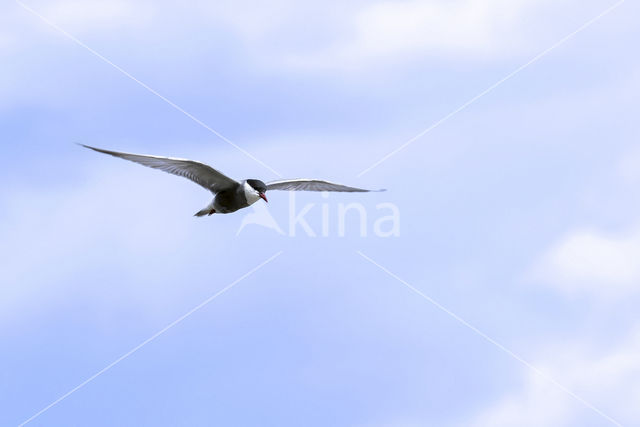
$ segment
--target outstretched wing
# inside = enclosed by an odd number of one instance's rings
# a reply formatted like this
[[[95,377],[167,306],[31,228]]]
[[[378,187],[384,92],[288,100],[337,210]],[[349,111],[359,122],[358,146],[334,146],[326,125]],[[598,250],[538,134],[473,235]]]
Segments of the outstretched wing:
[[[214,193],[238,185],[236,181],[207,165],[199,162],[184,159],[126,153],[101,149],[82,144],[79,144],[85,147],[98,152],[110,155],[138,163],[145,166],[164,171],[171,174],[184,177],[198,184]]]
[[[358,192],[385,191],[383,190],[370,190],[353,187],[322,180],[312,179],[293,179],[291,180],[280,180],[267,183],[267,190],[277,190],[300,191],[321,191],[344,192]]]

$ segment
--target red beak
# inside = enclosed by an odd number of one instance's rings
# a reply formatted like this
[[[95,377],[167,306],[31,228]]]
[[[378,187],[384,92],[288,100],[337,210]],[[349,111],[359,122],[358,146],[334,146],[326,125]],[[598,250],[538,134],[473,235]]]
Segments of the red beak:
[[[265,202],[269,202],[268,201],[264,193],[259,193],[259,195]]]

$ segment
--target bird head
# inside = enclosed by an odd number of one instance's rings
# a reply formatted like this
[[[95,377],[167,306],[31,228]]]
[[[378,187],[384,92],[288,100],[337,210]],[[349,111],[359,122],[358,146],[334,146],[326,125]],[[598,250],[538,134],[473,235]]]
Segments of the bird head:
[[[268,202],[268,201],[265,194],[267,190],[267,187],[265,183],[259,180],[255,179],[248,179],[246,182],[255,190],[256,190],[261,198],[266,202]]]

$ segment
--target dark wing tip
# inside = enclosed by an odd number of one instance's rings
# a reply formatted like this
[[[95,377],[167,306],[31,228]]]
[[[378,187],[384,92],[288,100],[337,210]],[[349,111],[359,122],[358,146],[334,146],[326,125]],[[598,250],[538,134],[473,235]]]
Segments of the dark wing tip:
[[[102,150],[95,147],[90,146],[79,142],[75,142],[76,145],[90,149],[96,151],[100,151]]]
[[[128,153],[122,153],[104,149],[99,148],[91,146],[81,143],[75,143],[78,145],[97,152],[114,156],[119,157],[124,154],[130,154]]]

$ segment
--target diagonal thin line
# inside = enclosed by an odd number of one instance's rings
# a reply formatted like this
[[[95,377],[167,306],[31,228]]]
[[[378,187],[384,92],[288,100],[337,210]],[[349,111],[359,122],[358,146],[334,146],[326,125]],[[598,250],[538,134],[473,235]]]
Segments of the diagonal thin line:
[[[538,375],[551,383],[587,407],[617,426],[622,427],[620,423],[600,410],[596,407],[561,384],[553,378],[536,367],[508,348],[498,342],[462,318],[398,276],[360,251],[356,251],[360,256],[390,276],[395,279],[442,311],[444,312],[495,346],[521,363]]]
[[[246,150],[230,140],[223,135],[200,120],[146,84],[141,81],[125,70],[101,54],[90,47],[74,36],[28,6],[19,0],[15,2],[21,7],[39,18],[48,25],[56,30],[71,40],[114,68],[144,88],[164,101],[172,107],[185,115],[192,120],[218,137],[261,165],[279,177],[283,177],[281,174]]]
[[[42,409],[20,424],[19,427],[23,426],[30,422],[80,389],[143,347],[194,313],[199,310],[243,280],[251,275],[272,261],[284,252],[280,251],[275,254],[255,267],[196,306],[151,336],[87,379]]]
[[[411,144],[436,128],[487,94],[491,92],[499,86],[519,73],[576,35],[581,32],[600,19],[611,12],[622,4],[626,0],[620,0],[578,28],[538,54],[528,61],[472,98],[431,125],[365,169],[360,172],[356,177],[360,177],[378,166],[390,158],[406,148]]]

